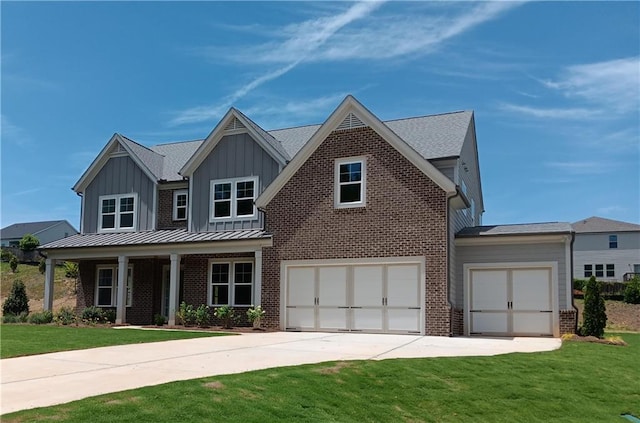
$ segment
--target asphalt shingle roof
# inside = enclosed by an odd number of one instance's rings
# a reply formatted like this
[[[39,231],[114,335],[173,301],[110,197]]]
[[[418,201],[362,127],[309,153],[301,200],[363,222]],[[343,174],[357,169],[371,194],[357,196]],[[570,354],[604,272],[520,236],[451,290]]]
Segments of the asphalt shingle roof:
[[[613,220],[594,216],[572,223],[572,227],[576,233],[591,233],[614,232],[619,232],[640,231],[640,225],[621,221]]]
[[[161,179],[169,181],[178,181],[183,179],[183,177],[177,173],[192,156],[202,143],[205,140],[195,140],[191,141],[164,144],[156,145],[149,148],[164,157],[164,164]]]
[[[561,233],[571,233],[572,229],[571,224],[564,222],[551,222],[547,223],[516,224],[504,225],[481,226],[469,227],[463,229],[456,234],[456,237],[478,237],[495,236],[518,235],[535,235]]]
[[[136,155],[158,180],[161,178],[164,160],[163,156],[144,146],[126,137],[121,135],[121,137],[126,144]]]
[[[53,221],[30,222],[22,223],[18,223],[10,225],[0,230],[0,235],[2,239],[6,239],[21,238],[26,234],[35,234],[58,224],[64,222],[64,220],[55,220]]]

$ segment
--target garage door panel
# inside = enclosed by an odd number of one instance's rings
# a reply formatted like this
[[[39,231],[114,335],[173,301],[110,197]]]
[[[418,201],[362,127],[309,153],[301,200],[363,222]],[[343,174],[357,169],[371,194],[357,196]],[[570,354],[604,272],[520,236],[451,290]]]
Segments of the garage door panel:
[[[318,330],[331,330],[348,329],[347,314],[347,309],[341,308],[318,308]]]
[[[391,307],[420,307],[420,291],[419,282],[418,265],[390,265],[387,269],[387,305]]]
[[[517,334],[548,335],[552,335],[553,333],[552,327],[553,323],[552,318],[553,318],[552,313],[530,312],[531,313],[523,312],[519,312],[513,314],[513,332]]]
[[[290,268],[288,273],[287,300],[287,305],[292,306],[313,306],[315,303],[315,269],[311,267],[306,268]]]
[[[420,332],[420,310],[414,309],[387,309],[387,329],[390,331],[415,332]]]
[[[353,322],[355,330],[370,331],[383,331],[383,312],[382,308],[379,309],[353,309]]]
[[[497,333],[505,334],[509,332],[508,325],[508,318],[506,313],[501,313],[478,312],[474,313],[471,313],[471,318],[470,333],[482,333],[486,334]]]
[[[522,269],[522,270],[512,270],[513,310],[551,310],[552,306],[551,301],[551,286],[550,273],[549,269]]]
[[[319,281],[318,285],[319,295],[319,304],[323,306],[347,306],[347,267],[343,266],[337,267],[323,267],[319,268]]]
[[[508,296],[507,286],[508,280],[508,274],[506,270],[474,270],[471,274],[471,310],[506,310],[508,306]]]
[[[353,306],[359,307],[378,306],[382,306],[383,288],[383,276],[384,266],[355,266],[353,270]]]
[[[311,330],[315,330],[315,310],[312,308],[287,308],[286,310],[287,328],[294,328]]]

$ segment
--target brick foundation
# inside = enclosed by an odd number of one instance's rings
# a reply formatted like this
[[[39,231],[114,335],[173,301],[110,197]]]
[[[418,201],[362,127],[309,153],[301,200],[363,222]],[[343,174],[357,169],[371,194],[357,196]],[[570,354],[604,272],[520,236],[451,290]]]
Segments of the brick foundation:
[[[569,309],[567,310],[560,310],[559,320],[560,326],[560,335],[567,334],[572,334],[576,333],[577,323],[577,311],[574,309]]]
[[[452,319],[451,323],[452,331],[452,335],[456,336],[460,336],[464,335],[464,310],[455,308],[452,311]]]

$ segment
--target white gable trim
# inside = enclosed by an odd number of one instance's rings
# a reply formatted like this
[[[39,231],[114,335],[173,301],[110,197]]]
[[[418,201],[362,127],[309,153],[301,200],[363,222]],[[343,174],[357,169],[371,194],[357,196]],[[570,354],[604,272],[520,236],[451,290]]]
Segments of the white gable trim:
[[[84,192],[87,187],[98,174],[111,157],[113,157],[111,151],[115,146],[119,145],[125,150],[128,155],[153,183],[157,185],[157,180],[155,175],[151,171],[128,146],[124,141],[120,135],[116,133],[111,138],[81,177],[72,188],[75,192],[79,193]],[[119,153],[116,154],[122,156],[125,154]]]
[[[263,208],[268,204],[289,180],[309,158],[331,133],[339,127],[351,113],[366,126],[370,127],[428,177],[447,193],[452,195],[456,193],[456,188],[455,184],[391,130],[352,96],[348,95],[292,160],[256,200],[257,208]]]
[[[247,133],[277,162],[282,166],[287,165],[287,158],[284,157],[267,142],[262,137],[245,118],[242,114],[237,112],[234,108],[231,108],[216,126],[184,166],[180,169],[179,174],[186,177],[190,177],[221,140],[225,135],[243,133]],[[245,127],[228,130],[227,127],[234,123],[234,119],[238,121]]]

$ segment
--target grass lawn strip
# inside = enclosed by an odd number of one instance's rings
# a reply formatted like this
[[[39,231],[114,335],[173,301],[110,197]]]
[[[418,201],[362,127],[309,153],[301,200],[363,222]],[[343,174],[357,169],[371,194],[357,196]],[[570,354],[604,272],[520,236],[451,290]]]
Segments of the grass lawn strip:
[[[20,324],[2,324],[0,328],[1,341],[0,346],[0,358],[6,358],[54,352],[111,346],[194,338],[227,335],[223,333],[200,331],[177,331],[129,329],[125,330],[118,330],[106,327],[86,327]]]
[[[220,421],[231,422],[310,421],[364,422],[369,421],[444,422],[472,421],[477,422],[622,422],[621,414],[640,415],[640,334],[623,334],[628,347],[579,342],[565,342],[561,349],[550,352],[526,354],[522,353],[485,357],[436,358],[338,362],[273,369],[171,383],[95,397],[57,406],[25,411],[2,416],[2,422],[87,421],[100,422]]]

